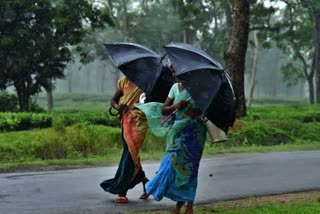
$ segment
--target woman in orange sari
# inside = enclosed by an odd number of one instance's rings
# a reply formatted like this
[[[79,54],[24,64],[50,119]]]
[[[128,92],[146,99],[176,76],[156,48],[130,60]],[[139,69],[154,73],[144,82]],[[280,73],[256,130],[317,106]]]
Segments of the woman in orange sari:
[[[116,203],[127,203],[128,199],[126,196],[128,190],[132,188],[136,185],[142,182],[143,186],[143,193],[140,197],[140,199],[147,199],[149,195],[145,192],[145,184],[148,180],[142,168],[139,153],[140,148],[143,144],[148,127],[144,113],[140,110],[134,107],[134,104],[138,102],[139,98],[143,91],[125,77],[118,80],[117,89],[111,101],[111,106],[119,111],[119,119],[121,120],[122,136],[123,151],[120,163],[117,171],[113,179],[103,181],[100,185],[105,191],[113,194],[117,194]]]

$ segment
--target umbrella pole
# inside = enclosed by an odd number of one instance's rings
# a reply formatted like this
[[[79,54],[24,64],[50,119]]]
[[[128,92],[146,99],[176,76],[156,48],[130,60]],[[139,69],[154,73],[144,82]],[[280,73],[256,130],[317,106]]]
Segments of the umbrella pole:
[[[125,104],[127,105],[135,95],[138,91],[139,89],[137,86],[134,92]]]

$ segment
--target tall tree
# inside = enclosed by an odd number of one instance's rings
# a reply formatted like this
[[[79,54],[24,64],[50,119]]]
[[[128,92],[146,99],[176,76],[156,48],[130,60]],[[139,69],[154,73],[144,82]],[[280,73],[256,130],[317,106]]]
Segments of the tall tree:
[[[247,48],[248,42],[249,24],[250,6],[248,0],[235,0],[231,2],[230,6],[232,14],[232,28],[229,42],[229,46],[225,52],[224,59],[225,57],[225,62],[232,79],[233,79],[236,96],[238,100],[237,111],[237,117],[246,116],[246,108],[244,88],[244,79],[245,63],[245,59]]]
[[[313,29],[313,44],[315,49],[314,56],[314,67],[316,74],[316,103],[320,103],[320,4],[319,0],[301,0],[303,6],[307,9],[310,16],[310,20],[312,21]]]
[[[285,79],[289,84],[296,84],[301,79],[307,80],[309,91],[309,103],[315,103],[314,94],[314,85],[315,63],[316,58],[315,49],[312,43],[312,24],[309,15],[299,2],[295,1],[285,1],[286,5],[282,14],[281,19],[283,25],[280,32],[276,34],[271,35],[276,42],[278,47],[289,57],[290,61],[282,66],[282,72]]]
[[[98,8],[86,0],[55,1],[47,0],[22,1],[16,0],[4,0],[0,2],[0,30],[0,53],[1,59],[0,63],[1,83],[0,87],[5,88],[11,84],[15,87],[19,100],[20,111],[29,111],[30,105],[30,97],[40,91],[42,87],[48,86],[48,80],[65,77],[63,72],[67,62],[72,61],[72,55],[69,47],[80,42],[87,32],[89,25],[93,28],[100,28],[104,27],[106,23],[112,24],[108,11],[104,8]]]
[[[109,8],[109,12],[111,16],[114,21],[115,25],[113,29],[105,29],[98,32],[95,32],[88,36],[83,40],[80,54],[81,60],[80,58],[81,63],[88,63],[96,59],[101,59],[110,63],[106,54],[104,48],[101,44],[103,44],[116,41],[135,42],[134,35],[134,30],[141,24],[145,17],[148,9],[148,0],[93,0],[92,1],[103,6],[104,7]],[[114,83],[120,78],[120,73],[116,71],[114,77]]]
[[[172,4],[180,19],[182,28],[182,41],[185,43],[190,43],[191,41],[191,36],[196,34],[196,30],[198,28],[193,28],[196,19],[199,14],[202,3],[201,1],[185,0],[172,0]]]
[[[251,76],[250,85],[249,94],[247,102],[247,106],[250,107],[250,104],[251,106],[254,91],[256,82],[257,66],[258,61],[259,43],[257,36],[258,32],[256,31],[254,31],[254,45],[255,43],[254,49],[254,53],[253,62],[251,70]]]

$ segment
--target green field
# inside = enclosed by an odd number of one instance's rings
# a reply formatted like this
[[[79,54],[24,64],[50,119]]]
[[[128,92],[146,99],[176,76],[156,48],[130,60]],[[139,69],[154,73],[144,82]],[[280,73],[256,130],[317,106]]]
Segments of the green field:
[[[120,141],[120,130],[118,120],[107,113],[108,104],[104,103],[105,95],[85,95],[87,103],[83,103],[82,94],[70,96],[62,94],[56,97],[56,104],[61,106],[52,113],[0,113],[0,171],[27,170],[37,170],[55,167],[78,167],[116,163],[119,161],[122,149]],[[228,133],[229,141],[219,144],[212,144],[208,136],[204,154],[208,157],[216,154],[247,152],[260,152],[306,150],[320,149],[320,105],[258,105],[249,109],[246,117],[238,119]],[[165,146],[165,139],[160,139],[148,134],[141,152],[142,161],[161,159]]]

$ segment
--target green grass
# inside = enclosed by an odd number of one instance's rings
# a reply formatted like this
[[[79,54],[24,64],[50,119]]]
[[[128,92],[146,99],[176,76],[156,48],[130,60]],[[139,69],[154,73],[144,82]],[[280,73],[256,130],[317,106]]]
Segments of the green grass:
[[[231,208],[233,207],[228,208],[224,207],[225,208],[217,208],[209,206],[196,206],[193,211],[198,214],[255,214],[315,214],[320,213],[320,199],[318,200],[311,200],[302,202],[280,203],[274,203],[258,205],[245,208]],[[136,212],[133,214],[169,214],[169,211],[151,211],[149,212]]]
[[[4,172],[20,170],[39,170],[47,168],[51,169],[52,167],[61,168],[93,166],[115,164],[119,162],[122,151],[122,147],[117,136],[121,131],[117,128],[113,128],[101,126],[78,126],[67,127],[65,131],[61,130],[58,138],[55,130],[51,129],[4,133],[0,133],[0,157],[2,153],[0,165],[0,171]],[[220,144],[212,144],[208,138],[204,152],[204,157],[208,158],[218,154],[261,152],[291,151],[312,150],[320,150],[320,143],[313,141],[298,141],[294,143],[283,144],[272,146],[246,145],[240,145],[236,146],[230,145],[228,141]],[[141,158],[143,162],[160,160],[163,156],[165,145],[164,139],[158,140],[149,134],[141,151]],[[64,145],[66,157],[60,155],[61,151],[50,147],[52,145]],[[83,148],[91,148],[93,145],[92,153],[87,154]],[[94,144],[86,144],[87,140],[94,142]],[[88,137],[85,132],[94,135]],[[84,146],[79,149],[78,145]],[[110,135],[114,133],[114,138]],[[81,137],[77,134],[84,135]],[[60,157],[59,159],[54,157]]]
[[[106,112],[110,102],[113,92],[107,92],[103,94],[85,93],[53,93],[54,103],[54,111],[57,112]],[[42,108],[46,109],[47,105],[47,98],[45,93],[41,93],[35,98],[37,102]]]
[[[284,204],[274,203],[276,204],[263,205],[254,207],[237,209],[234,210],[224,209],[204,208],[196,209],[196,213],[201,214],[211,213],[222,214],[313,214],[320,213],[320,203],[316,201],[309,201],[311,202],[292,203]]]
[[[255,145],[249,146],[229,146],[228,147],[227,142],[223,144],[214,144],[210,145],[209,141],[206,145],[204,154],[208,156],[216,154],[240,153],[259,152],[274,152],[289,151],[293,151],[314,150],[320,150],[320,143],[318,142],[313,141],[309,141],[307,142],[302,142],[294,144],[285,144],[270,146],[259,146]]]
[[[67,126],[63,123],[59,122],[54,122],[52,128],[35,129],[28,131],[22,131],[4,132],[0,133],[0,171],[5,171],[26,168],[50,166],[58,165],[63,166],[78,165],[76,166],[109,164],[119,162],[122,150],[122,146],[120,140],[120,128],[116,128],[100,125],[96,125],[86,122],[76,124],[72,126]],[[208,136],[204,152],[204,157],[208,157],[218,154],[260,152],[292,151],[303,150],[320,150],[320,105],[296,105],[294,106],[261,106],[251,108],[247,117],[237,120],[234,126],[228,133],[229,141],[219,144],[211,144]],[[149,132],[141,150],[141,157],[143,161],[152,160],[161,160],[165,146],[165,139],[161,139],[154,137]],[[79,117],[85,116],[88,112],[79,113]],[[67,117],[69,113],[56,113]]]

